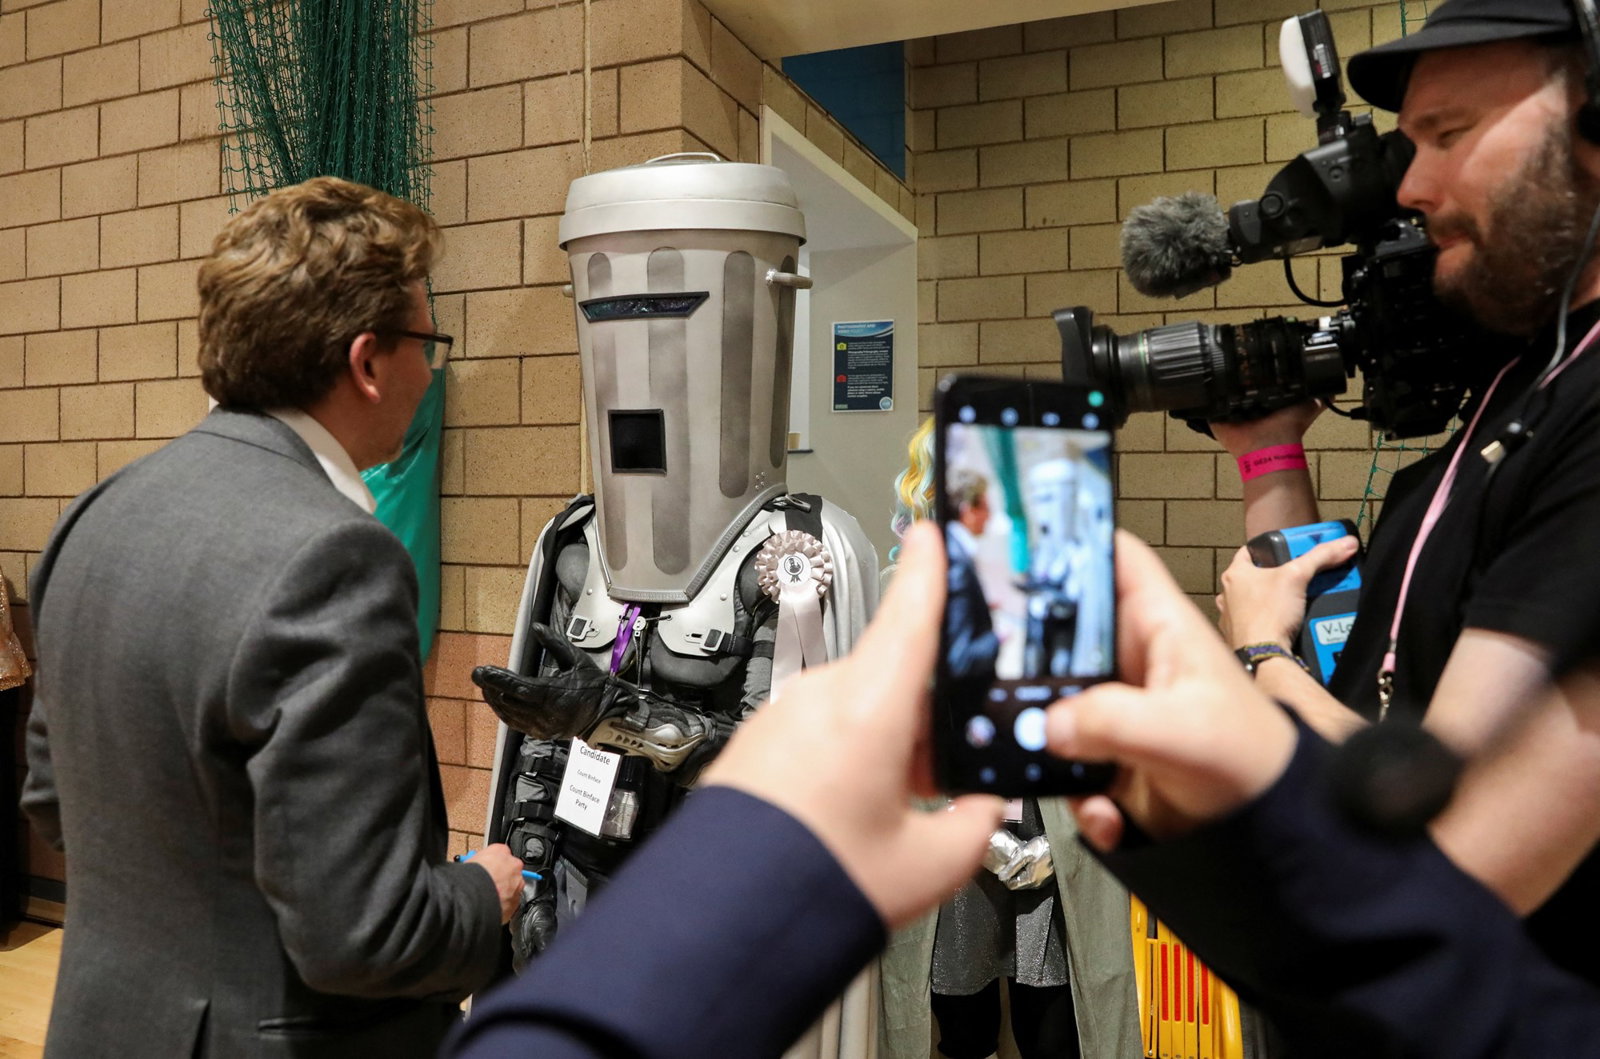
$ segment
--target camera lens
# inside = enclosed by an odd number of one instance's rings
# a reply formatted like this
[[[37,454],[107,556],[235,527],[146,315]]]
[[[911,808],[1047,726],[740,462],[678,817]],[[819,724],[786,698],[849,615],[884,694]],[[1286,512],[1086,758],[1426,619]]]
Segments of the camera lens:
[[[1225,364],[1217,338],[1219,329],[1205,324],[1191,322],[1150,329],[1117,339],[1118,361],[1126,375],[1130,412],[1207,405],[1213,382],[1225,373]]]
[[[1222,420],[1251,417],[1310,398],[1342,393],[1346,384],[1346,357],[1339,345],[1343,332],[1278,316],[1234,326],[1184,322],[1117,336],[1108,327],[1094,325],[1088,309],[1063,310],[1063,375],[1070,380],[1083,380],[1106,391],[1108,420],[1117,427],[1133,412],[1166,411],[1185,419]]]

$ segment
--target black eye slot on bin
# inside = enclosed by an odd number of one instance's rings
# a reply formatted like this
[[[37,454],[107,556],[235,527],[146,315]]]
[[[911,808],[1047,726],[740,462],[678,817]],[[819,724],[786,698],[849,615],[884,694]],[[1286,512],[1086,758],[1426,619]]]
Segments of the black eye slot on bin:
[[[660,409],[647,410],[613,410],[609,411],[611,470],[616,473],[666,474],[664,414]]]
[[[694,292],[645,294],[589,299],[580,303],[580,308],[589,323],[638,318],[685,318],[693,314],[709,297],[709,292]]]

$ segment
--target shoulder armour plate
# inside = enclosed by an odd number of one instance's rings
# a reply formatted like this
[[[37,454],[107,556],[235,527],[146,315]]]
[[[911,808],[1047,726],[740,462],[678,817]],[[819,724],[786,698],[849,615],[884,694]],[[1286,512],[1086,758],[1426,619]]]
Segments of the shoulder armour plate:
[[[728,546],[703,586],[688,603],[662,607],[663,620],[654,628],[663,643],[670,651],[680,655],[710,657],[722,653],[723,638],[734,634],[736,609],[734,600],[739,572],[745,561],[763,545],[772,532],[767,512],[757,512]]]
[[[607,591],[603,562],[597,561],[601,553],[597,520],[590,518],[583,527],[589,558],[584,584],[570,612],[564,632],[571,643],[587,651],[595,651],[609,646],[615,639],[621,618],[629,603],[611,598]]]

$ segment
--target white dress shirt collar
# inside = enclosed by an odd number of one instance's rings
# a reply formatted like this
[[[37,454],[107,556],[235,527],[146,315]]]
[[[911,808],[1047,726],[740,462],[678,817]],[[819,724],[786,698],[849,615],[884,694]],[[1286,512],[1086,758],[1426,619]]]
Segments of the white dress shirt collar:
[[[293,430],[306,443],[336,489],[368,514],[375,513],[376,502],[347,451],[327,429],[310,415],[298,409],[275,409],[267,413]]]
[[[963,524],[956,520],[951,520],[945,524],[946,531],[962,549],[966,552],[969,557],[976,557],[979,545],[977,537]]]

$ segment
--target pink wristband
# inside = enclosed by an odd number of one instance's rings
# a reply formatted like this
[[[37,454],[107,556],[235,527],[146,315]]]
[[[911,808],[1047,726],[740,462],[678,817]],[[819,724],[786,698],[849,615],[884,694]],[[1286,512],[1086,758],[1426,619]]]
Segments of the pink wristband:
[[[1308,468],[1303,446],[1299,444],[1285,444],[1256,450],[1240,457],[1237,461],[1241,480],[1245,482],[1273,472]]]

